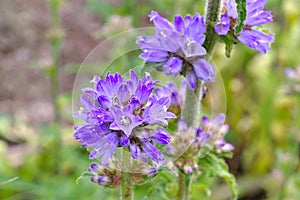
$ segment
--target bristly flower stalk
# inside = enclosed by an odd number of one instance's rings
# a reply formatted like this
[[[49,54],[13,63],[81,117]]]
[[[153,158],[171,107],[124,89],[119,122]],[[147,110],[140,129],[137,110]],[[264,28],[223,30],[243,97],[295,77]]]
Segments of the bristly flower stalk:
[[[186,98],[183,111],[183,118],[186,122],[188,126],[197,126],[198,121],[200,117],[200,110],[203,87],[204,87],[204,82],[198,79],[196,85],[196,90],[192,91],[188,86],[186,89]],[[218,35],[214,32],[214,28],[209,24],[216,21],[219,13],[220,5],[220,0],[208,0],[206,3],[205,19],[205,24],[207,27],[205,39],[203,46],[206,50],[208,59],[212,52]],[[179,172],[178,185],[179,188],[178,193],[178,200],[189,200],[189,187],[191,183],[191,174],[184,174],[183,172]]]

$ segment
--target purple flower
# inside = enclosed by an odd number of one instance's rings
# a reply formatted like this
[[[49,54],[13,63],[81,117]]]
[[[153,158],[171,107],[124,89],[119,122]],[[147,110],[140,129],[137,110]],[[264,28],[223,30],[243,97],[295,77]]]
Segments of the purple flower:
[[[168,97],[170,100],[170,104],[173,105],[178,106],[182,104],[182,102],[179,94],[174,83],[170,82],[168,82],[168,83],[160,88],[156,88],[155,91],[157,95],[161,98],[164,97]]]
[[[178,122],[177,130],[173,142],[166,146],[166,153],[170,156],[175,158],[175,165],[177,169],[179,169],[187,174],[191,173],[198,168],[197,161],[200,149],[208,142],[210,136],[207,132],[199,131],[199,128],[192,127],[188,127],[186,123],[182,118]]]
[[[91,181],[100,185],[111,188],[115,188],[119,186],[120,184],[121,178],[120,174],[117,170],[106,167],[108,168],[106,168],[95,162],[92,162],[88,169],[88,173],[93,176],[91,176]]]
[[[195,89],[196,85],[196,79],[212,82],[214,80],[215,74],[213,66],[204,59],[206,51],[202,46],[205,39],[205,34],[206,28],[204,22],[204,18],[197,13],[193,17],[187,14],[183,19],[179,14],[174,17],[174,25],[166,19],[160,16],[156,11],[152,11],[149,16],[150,20],[154,23],[156,30],[155,36],[141,36],[137,38],[137,43],[143,52],[140,56],[146,62],[157,62],[161,63],[162,69],[167,76],[174,76],[185,73],[186,78],[191,89]],[[202,71],[208,72],[203,74],[202,74],[196,72]]]
[[[149,74],[139,80],[136,74],[131,70],[129,80],[125,80],[120,74],[107,74],[105,79],[95,76],[93,80],[94,88],[87,88],[83,89],[84,94],[81,97],[82,108],[74,116],[82,119],[85,123],[81,126],[75,127],[75,131],[74,136],[82,145],[91,149],[90,159],[101,158],[103,165],[107,164],[108,160],[111,159],[117,147],[128,148],[133,158],[147,162],[149,157],[156,163],[162,162],[164,158],[161,152],[155,147],[154,143],[163,144],[168,144],[170,141],[170,137],[167,131],[158,125],[167,126],[169,118],[177,118],[174,114],[168,111],[171,100],[167,97],[160,97],[153,92],[157,81],[153,81]],[[153,127],[157,127],[156,131]]]
[[[201,122],[200,126],[198,129],[198,133],[204,134],[208,134],[210,139],[210,143],[211,142],[216,146],[214,146],[217,153],[232,151],[234,149],[233,145],[228,143],[223,139],[225,135],[228,131],[229,130],[229,126],[228,124],[224,124],[225,120],[225,115],[222,113],[215,118],[216,119],[210,120],[207,116],[203,116]]]
[[[216,32],[220,35],[226,35],[230,29],[230,21],[229,17],[227,13],[223,13],[225,14],[221,14],[220,18],[217,22],[214,27],[215,31]]]
[[[196,128],[192,126],[188,127],[185,121],[181,118],[178,122],[177,130],[174,138],[172,142],[166,146],[166,153],[171,157],[175,158],[174,164],[175,168],[180,170],[187,174],[191,173],[195,170],[199,169],[197,162],[201,154],[203,147],[214,147],[213,150],[218,153],[225,152],[229,152],[234,149],[233,145],[228,143],[223,139],[224,135],[228,132],[229,126],[226,124],[224,124],[225,118],[225,114],[221,114],[211,121],[207,116],[203,116],[201,122],[200,127]]]
[[[267,32],[254,29],[254,27],[266,24],[273,21],[271,11],[263,11],[266,1],[267,0],[246,0],[246,8],[247,12],[245,22],[244,20],[244,25],[243,29],[239,34],[235,36],[239,41],[253,49],[265,54],[270,50],[270,45],[274,40],[274,34],[267,33]],[[226,24],[230,24],[232,29],[235,27],[237,20],[238,14],[237,16],[236,4],[234,0],[225,0],[224,7],[225,13],[223,13],[215,26],[216,32],[220,35],[226,35],[229,30]],[[227,19],[224,20],[224,15],[230,18],[229,23]]]

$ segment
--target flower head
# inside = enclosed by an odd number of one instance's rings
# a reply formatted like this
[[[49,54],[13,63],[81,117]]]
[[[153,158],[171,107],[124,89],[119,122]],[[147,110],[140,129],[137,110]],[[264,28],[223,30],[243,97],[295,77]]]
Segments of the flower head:
[[[169,143],[170,137],[168,133],[162,126],[168,126],[168,119],[177,117],[173,113],[169,112],[170,100],[168,97],[158,97],[153,91],[157,82],[152,80],[151,75],[146,75],[143,79],[138,79],[137,75],[131,70],[129,80],[125,80],[120,74],[107,74],[105,79],[95,76],[93,80],[94,84],[94,88],[87,88],[83,89],[84,94],[81,97],[82,108],[79,112],[75,113],[75,117],[81,118],[86,123],[75,128],[75,138],[85,146],[91,149],[90,159],[101,158],[104,166],[113,155],[117,147],[123,147],[129,149],[133,158],[147,162],[149,158],[156,163],[162,162],[164,159],[162,153],[155,147],[154,143],[163,144]],[[152,128],[156,124],[157,129]]]
[[[199,129],[198,127],[198,132],[201,133],[206,133],[210,136],[210,141],[212,142],[217,153],[225,152],[229,152],[233,150],[234,148],[232,144],[227,143],[224,139],[225,134],[227,133],[229,129],[229,125],[228,124],[224,124],[225,120],[225,115],[222,113],[215,118],[216,119],[210,120],[207,116],[203,116],[201,122]]]
[[[106,167],[106,168],[95,162],[92,162],[88,169],[88,173],[93,176],[91,176],[91,181],[100,185],[111,188],[115,188],[119,186],[121,181],[121,176],[119,171]]]
[[[246,18],[244,22],[244,26],[242,31],[235,36],[239,41],[253,49],[265,54],[270,50],[270,45],[274,40],[274,34],[267,33],[263,31],[256,30],[255,27],[266,24],[273,21],[271,11],[263,11],[266,1],[267,0],[246,0]],[[221,15],[215,26],[215,31],[220,35],[226,35],[229,31],[229,30],[234,28],[237,22],[237,17],[238,17],[236,8],[236,4],[234,0],[224,0],[224,11]],[[230,28],[228,26],[230,23]]]
[[[196,85],[196,78],[206,81],[214,81],[215,73],[213,66],[204,59],[206,51],[202,46],[205,39],[205,34],[206,28],[204,22],[204,18],[197,13],[193,16],[187,15],[184,18],[177,14],[174,19],[174,24],[159,15],[156,11],[152,11],[149,16],[150,20],[154,23],[156,30],[155,36],[141,36],[137,38],[137,43],[143,52],[140,56],[146,62],[157,62],[162,63],[162,69],[166,75],[171,76],[185,73],[190,88],[195,89]]]
[[[178,120],[178,127],[174,139],[170,144],[166,146],[166,151],[169,156],[177,158],[174,164],[174,168],[182,171],[187,174],[191,173],[195,170],[199,169],[197,162],[201,152],[205,146],[211,147],[213,144],[214,146],[213,150],[217,153],[233,151],[233,145],[226,142],[223,138],[228,129],[229,128],[227,124],[224,124],[225,118],[225,114],[219,114],[214,120],[210,120],[205,116],[202,117],[201,124],[198,128],[192,126],[188,127],[184,120]]]

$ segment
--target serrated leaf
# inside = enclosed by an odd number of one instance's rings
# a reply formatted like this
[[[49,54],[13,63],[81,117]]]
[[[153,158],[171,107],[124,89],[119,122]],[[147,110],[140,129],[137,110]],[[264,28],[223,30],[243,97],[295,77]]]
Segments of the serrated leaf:
[[[244,22],[246,18],[247,13],[246,6],[246,0],[235,0],[237,5],[237,11],[238,17],[237,24],[235,28],[235,34],[237,34],[241,32],[244,26]]]
[[[199,163],[198,161],[199,166],[203,169],[204,173],[213,176],[217,176],[223,178],[227,183],[232,193],[232,198],[235,200],[238,198],[238,186],[235,177],[228,171],[228,167],[226,163],[223,159],[212,153],[209,153],[208,155],[203,158],[199,159]]]

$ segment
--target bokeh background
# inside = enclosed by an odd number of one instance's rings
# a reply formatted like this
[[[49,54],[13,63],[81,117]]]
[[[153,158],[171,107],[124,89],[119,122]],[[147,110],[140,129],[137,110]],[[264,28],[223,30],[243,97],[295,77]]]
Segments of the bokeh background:
[[[146,15],[152,10],[156,10],[164,16],[170,19],[177,13],[182,15],[198,12],[203,15],[205,0],[199,0],[69,0],[0,0],[0,182],[0,199],[114,199],[118,199],[118,191],[103,188],[83,178],[76,184],[76,179],[89,167],[88,152],[73,139],[72,94],[77,71],[89,52],[101,42],[117,33],[134,28],[152,26]],[[275,21],[266,27],[277,35],[269,53],[265,56],[240,44],[235,46],[230,58],[225,58],[225,46],[218,42],[213,55],[213,61],[220,71],[225,88],[226,102],[222,97],[217,104],[226,105],[227,122],[231,127],[226,139],[235,145],[233,158],[227,160],[230,170],[237,178],[241,200],[265,199],[294,200],[300,199],[300,168],[299,164],[300,118],[300,94],[291,93],[288,89],[292,84],[285,75],[285,67],[296,68],[300,63],[300,0],[268,0],[265,10],[272,10]],[[176,192],[175,177],[164,173],[147,183],[136,187],[136,199],[173,199]],[[199,178],[194,180],[191,199],[206,199],[221,200],[230,199],[230,191],[224,182],[217,178]],[[112,61],[110,70],[125,73],[128,69],[142,64],[142,60],[138,59],[139,51],[133,51]],[[127,48],[128,42],[126,37],[123,42],[108,47],[98,55],[98,60],[109,60]],[[105,66],[93,66],[84,73],[91,75],[104,70]],[[215,93],[212,85],[210,92]],[[75,86],[75,92],[81,88]]]

